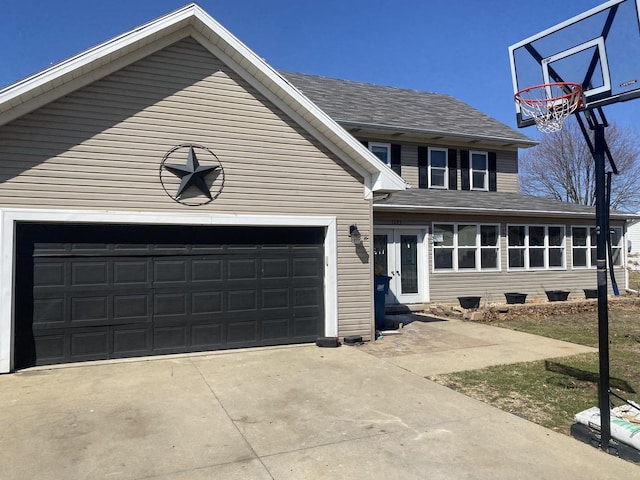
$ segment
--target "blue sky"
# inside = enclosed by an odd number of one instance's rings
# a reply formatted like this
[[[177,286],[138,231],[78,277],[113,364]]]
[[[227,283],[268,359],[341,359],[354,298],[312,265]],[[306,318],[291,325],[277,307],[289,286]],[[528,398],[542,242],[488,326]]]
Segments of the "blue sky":
[[[339,78],[449,94],[513,127],[515,120],[508,55],[508,46],[602,3],[598,0],[537,0],[533,1],[513,0],[322,0],[199,0],[199,5],[275,68]],[[187,0],[0,0],[0,86],[5,86],[74,54],[185,5]],[[640,121],[632,115],[640,106],[639,100],[604,107],[609,120],[633,128],[640,133]],[[535,127],[521,131],[538,139]]]

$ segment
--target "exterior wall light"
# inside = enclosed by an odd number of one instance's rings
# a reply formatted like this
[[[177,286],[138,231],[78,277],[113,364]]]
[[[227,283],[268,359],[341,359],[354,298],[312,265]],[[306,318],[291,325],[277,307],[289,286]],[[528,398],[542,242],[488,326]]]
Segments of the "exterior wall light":
[[[362,243],[363,237],[359,231],[357,227],[358,226],[354,224],[349,227],[349,236],[351,240],[354,245],[358,245]],[[364,237],[365,240],[367,238],[365,237]]]

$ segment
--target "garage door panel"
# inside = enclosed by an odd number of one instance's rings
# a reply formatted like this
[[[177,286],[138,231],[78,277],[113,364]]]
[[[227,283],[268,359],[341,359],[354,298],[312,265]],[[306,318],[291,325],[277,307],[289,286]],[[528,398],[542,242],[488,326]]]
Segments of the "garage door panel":
[[[293,338],[306,339],[311,342],[315,337],[319,327],[318,315],[313,313],[307,316],[301,313],[296,315],[293,322]]]
[[[120,357],[146,355],[151,350],[152,344],[152,330],[150,326],[143,328],[130,328],[114,329],[113,336],[113,352],[115,357]]]
[[[253,289],[247,290],[230,290],[227,293],[226,312],[254,312],[257,308],[257,291]]]
[[[45,365],[63,362],[69,356],[65,352],[65,348],[68,343],[65,337],[64,331],[60,331],[56,333],[52,333],[42,334],[36,337],[32,348],[37,351],[39,364]],[[16,345],[22,345],[25,350],[30,348],[17,340]]]
[[[154,300],[153,313],[155,319],[182,318],[187,316],[188,293],[180,292],[155,291],[153,296]]]
[[[322,261],[316,258],[301,257],[303,258],[293,258],[293,277],[297,279],[310,278],[317,278],[321,272],[323,268]]]
[[[175,283],[186,284],[188,276],[188,263],[187,259],[161,259],[154,261],[154,285],[161,285],[169,283]]]
[[[322,229],[288,228],[228,227],[155,227],[76,225],[72,226],[19,224],[17,282],[20,301],[17,305],[16,364],[20,366],[123,357],[315,341],[324,332],[324,255]],[[196,242],[189,244],[154,244],[153,239],[168,237]],[[210,245],[212,238],[238,243]],[[292,238],[303,242],[317,242],[321,244],[289,244]],[[266,244],[242,245],[250,238]],[[40,242],[44,237],[52,243]],[[142,243],[130,243],[132,238]]]
[[[180,351],[187,351],[188,326],[184,325],[175,325],[173,326],[157,326],[153,328],[153,348],[154,352],[161,352],[172,353]]]
[[[95,286],[106,287],[108,284],[108,279],[109,261],[92,261],[82,260],[80,261],[74,261],[71,265],[71,287],[94,285]]]
[[[34,287],[64,287],[65,283],[65,262],[53,262],[51,263],[43,263],[34,265]]]
[[[191,313],[196,319],[198,315],[206,315],[223,313],[223,293],[220,291],[200,291],[191,293]]]
[[[113,285],[120,285],[133,286],[142,285],[149,285],[151,276],[151,265],[149,259],[142,259],[138,260],[113,260]]]
[[[78,330],[70,332],[71,360],[96,359],[105,359],[109,358],[109,327],[99,327],[82,330]]]
[[[197,284],[200,282],[219,282],[223,280],[223,262],[221,259],[199,258],[192,259],[191,278],[192,283]]]
[[[64,298],[57,298],[45,298],[34,300],[33,307],[33,323],[36,325],[45,325],[54,327],[58,324],[65,323],[65,303]]]
[[[290,288],[264,288],[261,292],[261,300],[262,310],[265,311],[275,309],[288,309],[290,302]]]
[[[239,280],[257,280],[258,276],[257,259],[236,259],[232,258],[227,261],[227,280],[231,282]]]
[[[263,320],[262,325],[262,338],[268,341],[274,341],[289,340],[291,336],[290,327],[290,322],[288,316],[284,316],[284,317],[267,320]]]
[[[118,295],[113,295],[113,318],[115,322],[124,321],[131,322],[148,321],[151,317],[151,296],[146,293],[142,294]]]
[[[290,263],[288,259],[274,258],[276,259],[264,259],[261,263],[261,267],[262,279],[271,280],[288,280],[290,273],[289,265]]]
[[[227,333],[226,340],[228,345],[239,344],[245,345],[248,344],[256,344],[258,341],[258,324],[257,320],[245,319],[240,320],[232,320],[227,323]]]
[[[196,350],[205,350],[218,348],[223,345],[223,326],[222,322],[214,323],[216,322],[210,322],[212,323],[196,324],[191,326],[191,346]]]

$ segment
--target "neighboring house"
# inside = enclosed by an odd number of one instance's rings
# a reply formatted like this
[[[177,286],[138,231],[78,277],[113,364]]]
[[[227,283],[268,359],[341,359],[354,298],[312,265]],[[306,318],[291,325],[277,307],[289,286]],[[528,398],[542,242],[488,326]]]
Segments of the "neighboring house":
[[[282,72],[293,84],[406,180],[413,188],[387,195],[377,195],[374,204],[374,255],[377,271],[391,277],[387,303],[411,304],[420,309],[425,302],[455,302],[457,296],[481,296],[484,302],[505,302],[504,292],[521,292],[533,297],[545,297],[545,290],[571,290],[571,298],[585,296],[582,290],[596,288],[595,257],[595,212],[593,208],[518,194],[518,149],[533,147],[537,142],[450,96],[286,72]],[[626,220],[632,216],[613,211],[611,215],[614,261],[620,286],[624,285],[625,252],[623,239]]]
[[[392,277],[389,302],[419,306],[428,301],[453,302],[458,295],[474,294],[498,302],[507,290],[539,295],[545,288],[588,289],[595,283],[592,209],[518,195],[517,149],[535,145],[533,141],[452,97],[276,71],[193,3],[0,90],[0,373],[31,365],[256,346],[311,342],[322,336],[362,335],[367,340],[373,335],[374,268]],[[616,265],[622,265],[621,241],[625,217],[615,214]],[[356,228],[364,241],[356,242]]]
[[[630,270],[640,271],[640,219],[636,218],[629,223],[627,231],[627,252],[628,256],[627,265]],[[638,290],[640,285],[629,285],[630,289]],[[640,216],[640,211],[635,214]]]

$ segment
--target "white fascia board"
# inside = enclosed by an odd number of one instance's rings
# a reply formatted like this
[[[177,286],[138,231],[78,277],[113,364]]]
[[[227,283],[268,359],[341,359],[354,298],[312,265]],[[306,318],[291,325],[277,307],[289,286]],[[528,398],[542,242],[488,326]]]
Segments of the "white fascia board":
[[[297,226],[324,227],[325,271],[324,282],[325,336],[338,336],[338,277],[337,218],[332,216],[300,216],[193,214],[157,212],[70,210],[20,209],[0,209],[0,374],[13,371],[15,322],[14,317],[14,299],[15,229],[18,222],[86,223],[103,224],[138,224],[201,226]]]

